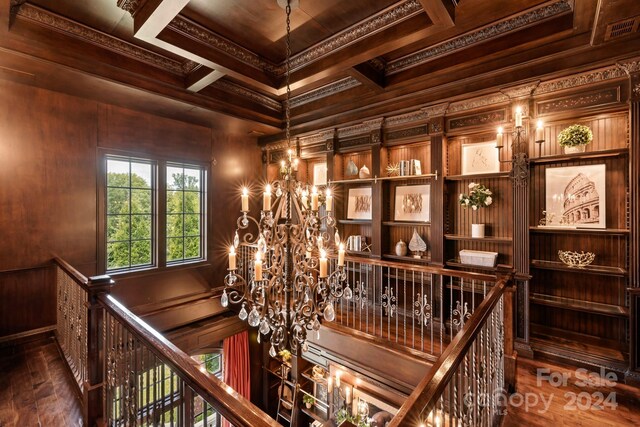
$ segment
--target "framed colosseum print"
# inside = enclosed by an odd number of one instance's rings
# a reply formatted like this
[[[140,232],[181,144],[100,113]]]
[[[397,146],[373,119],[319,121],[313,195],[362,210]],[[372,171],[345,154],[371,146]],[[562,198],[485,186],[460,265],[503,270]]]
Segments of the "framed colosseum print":
[[[546,191],[545,198],[546,226],[578,228],[606,228],[606,169],[605,164],[597,164],[568,167],[551,167],[546,169],[545,184]]]

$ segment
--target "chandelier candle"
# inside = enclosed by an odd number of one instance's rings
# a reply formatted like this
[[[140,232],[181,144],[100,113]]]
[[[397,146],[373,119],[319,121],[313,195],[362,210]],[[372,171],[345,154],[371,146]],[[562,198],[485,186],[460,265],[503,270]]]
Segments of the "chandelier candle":
[[[326,210],[328,211],[332,211],[333,197],[331,193],[331,190],[327,188],[326,191],[326,198],[325,202]]]
[[[312,211],[316,211],[318,210],[319,200],[317,189],[314,185],[312,188],[311,199],[311,209]]]
[[[248,212],[249,210],[249,205],[248,190],[245,186],[242,190],[241,201],[241,211],[244,212]]]
[[[327,261],[326,252],[323,248],[320,251],[320,260],[319,277],[322,278],[326,278],[327,276],[328,266]]]
[[[265,188],[265,191],[263,195],[263,211],[270,211],[271,209],[271,187],[268,183]]]
[[[262,279],[262,264],[261,253],[260,251],[256,251],[254,268],[255,274],[255,280],[257,281],[261,281]]]
[[[340,267],[344,266],[345,256],[345,252],[344,245],[341,243],[340,242],[338,253],[338,266]]]
[[[235,248],[233,245],[230,247],[229,260],[229,270],[235,270],[236,268],[236,255]]]

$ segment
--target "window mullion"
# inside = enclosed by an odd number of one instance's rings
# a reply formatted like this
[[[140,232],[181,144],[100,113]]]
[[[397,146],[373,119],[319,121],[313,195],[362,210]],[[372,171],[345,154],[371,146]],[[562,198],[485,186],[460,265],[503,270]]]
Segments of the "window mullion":
[[[156,169],[158,177],[157,176],[158,184],[156,187],[157,202],[156,217],[153,222],[157,224],[157,233],[156,231],[157,242],[155,246],[157,250],[157,261],[159,266],[164,267],[167,265],[167,218],[167,177],[166,170],[167,166],[166,162],[159,162]]]

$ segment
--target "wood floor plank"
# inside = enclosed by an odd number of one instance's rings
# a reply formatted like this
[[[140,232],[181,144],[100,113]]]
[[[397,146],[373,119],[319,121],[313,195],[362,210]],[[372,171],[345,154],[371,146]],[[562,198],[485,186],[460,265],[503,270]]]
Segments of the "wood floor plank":
[[[602,377],[599,373],[591,373],[587,370],[577,371],[576,367],[520,358],[518,362],[518,392],[510,398],[510,403],[502,427],[530,426],[539,427],[556,426],[574,426],[595,427],[614,426],[619,427],[640,425],[640,389],[624,384],[621,378],[615,378],[613,372]]]
[[[0,353],[0,367],[3,368],[0,384],[5,387],[0,388],[0,427],[21,427],[25,426],[56,427],[81,426],[81,405],[76,393],[74,381],[68,372],[53,340],[49,339],[40,339],[10,347],[4,347]]]

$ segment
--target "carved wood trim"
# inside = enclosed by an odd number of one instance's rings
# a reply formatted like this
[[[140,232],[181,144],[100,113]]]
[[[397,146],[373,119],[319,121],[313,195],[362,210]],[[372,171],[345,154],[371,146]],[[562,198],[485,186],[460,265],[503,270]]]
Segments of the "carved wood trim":
[[[130,13],[133,18],[137,13],[144,5],[148,0],[117,0],[117,6],[122,9]]]
[[[624,78],[625,74],[621,68],[615,65],[585,72],[540,83],[534,92],[534,95],[547,94],[545,93],[556,92],[578,87],[615,79]]]
[[[352,77],[347,77],[342,79],[305,93],[291,98],[290,105],[293,108],[336,94],[361,85],[361,82]]]
[[[453,118],[447,120],[447,130],[453,130],[468,127],[491,125],[503,123],[506,119],[506,112],[504,109],[500,109],[461,117]]]
[[[291,58],[291,66],[294,71],[311,63],[329,54],[368,37],[372,34],[383,30],[419,14],[424,13],[421,3],[417,0],[405,0],[399,2],[384,10],[367,18],[307,49]],[[284,74],[284,63],[279,66],[278,74]]]
[[[46,27],[119,54],[121,54],[152,66],[180,75],[184,75],[183,62],[177,61],[140,47],[76,22],[33,5],[26,3],[19,8],[16,15],[18,18],[27,20],[41,26]]]
[[[536,111],[538,116],[540,116],[572,110],[591,107],[608,105],[620,102],[620,88],[618,87],[584,93],[552,100],[542,101],[536,103]]]
[[[458,50],[465,49],[473,45],[503,36],[509,33],[547,20],[572,11],[574,3],[570,0],[560,0],[551,4],[547,4],[508,18],[485,27],[475,30],[433,46],[400,58],[387,64],[386,75],[395,74],[403,70],[417,66],[436,58],[452,53]]]
[[[242,47],[204,27],[190,20],[183,16],[178,15],[171,21],[167,27],[172,30],[185,35],[204,44],[213,49],[215,49],[231,56],[237,60],[259,70],[275,75],[278,67],[251,51]]]
[[[424,126],[409,128],[391,132],[386,133],[385,140],[390,141],[398,139],[402,139],[422,135],[428,135],[429,131],[428,130],[428,125],[424,125]]]
[[[247,98],[257,103],[275,111],[282,112],[283,108],[281,103],[269,97],[254,91],[248,89],[243,86],[239,85],[223,79],[220,79],[211,84],[212,87]]]

